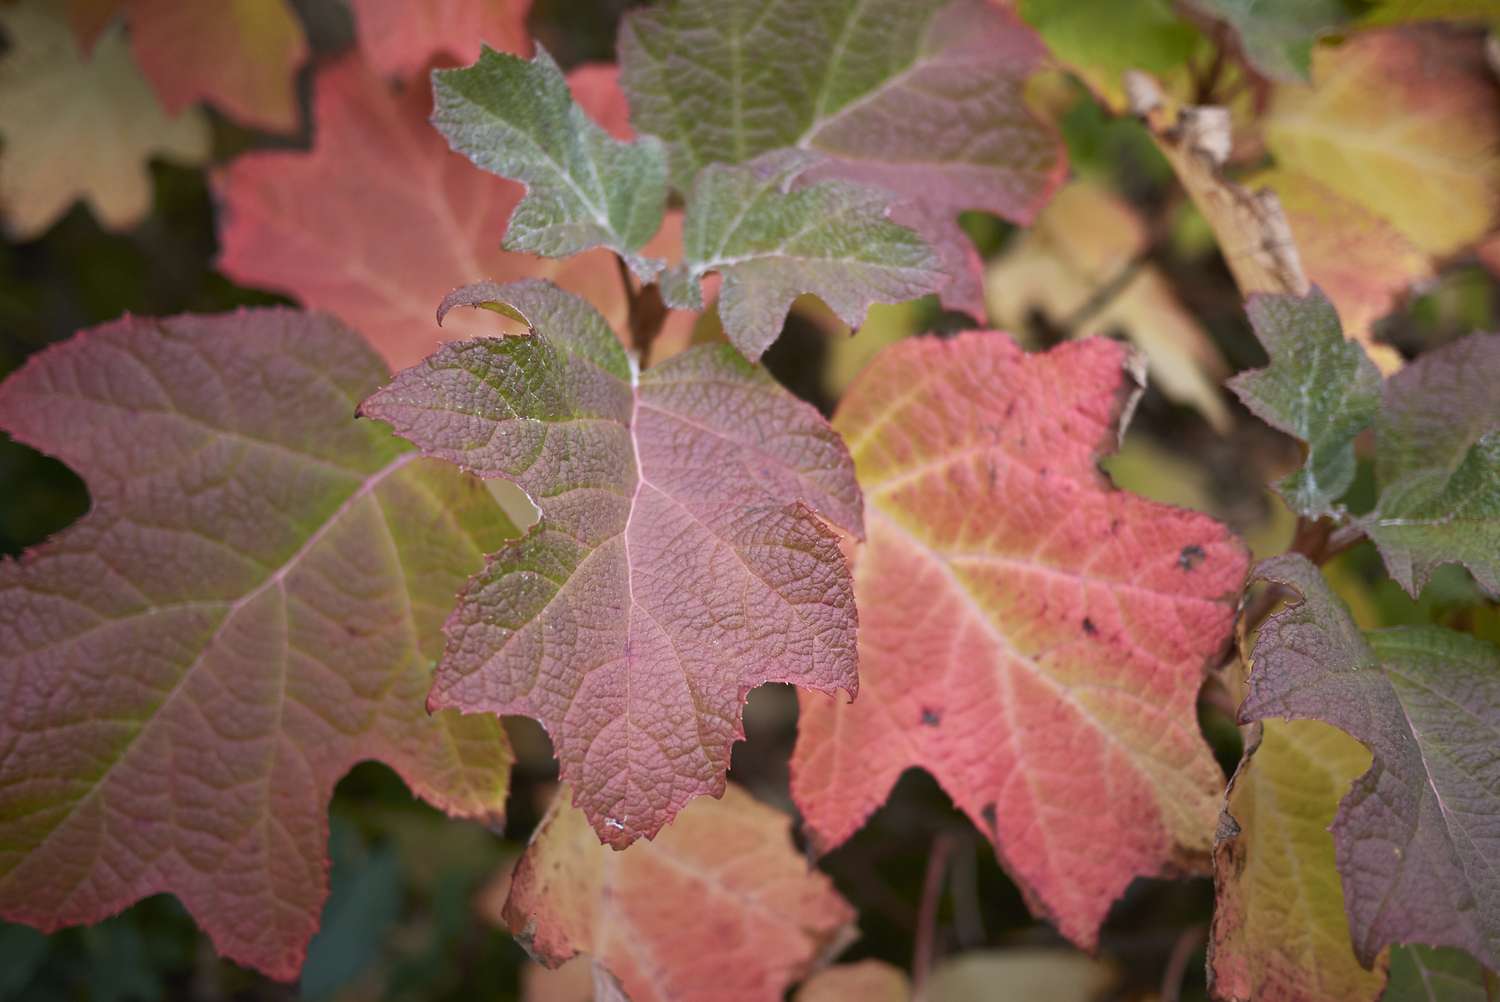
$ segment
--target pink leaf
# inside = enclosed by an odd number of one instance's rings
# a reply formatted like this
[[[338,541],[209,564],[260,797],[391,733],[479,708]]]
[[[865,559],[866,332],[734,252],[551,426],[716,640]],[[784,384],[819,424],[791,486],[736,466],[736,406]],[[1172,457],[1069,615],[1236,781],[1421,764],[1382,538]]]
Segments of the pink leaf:
[[[519,485],[541,509],[541,521],[522,539],[492,554],[485,570],[471,579],[446,627],[449,641],[435,678],[429,706],[535,717],[547,728],[577,802],[603,840],[619,848],[653,835],[695,796],[722,794],[731,744],[742,736],[741,711],[748,690],[771,680],[828,691],[855,691],[855,615],[848,570],[829,522],[851,533],[861,533],[860,497],[846,449],[823,418],[726,345],[700,346],[641,373],[589,304],[540,281],[459,290],[445,303],[485,306],[526,321],[531,334],[450,343],[366,401],[361,413],[389,422],[426,453]]]
[[[1075,942],[1091,947],[1110,904],[1135,877],[1205,867],[1225,780],[1197,729],[1195,704],[1205,667],[1225,647],[1246,565],[1244,548],[1214,520],[1115,491],[1096,468],[1134,394],[1121,345],[1098,339],[1065,344],[1043,355],[1026,355],[1004,334],[976,331],[948,341],[917,339],[888,348],[860,377],[841,405],[834,424],[849,444],[866,498],[867,543],[855,566],[860,621],[861,694],[852,705],[804,695],[791,789],[818,849],[826,851],[847,839],[883,801],[899,775],[912,765],[928,769],[990,840],[1033,904]]]

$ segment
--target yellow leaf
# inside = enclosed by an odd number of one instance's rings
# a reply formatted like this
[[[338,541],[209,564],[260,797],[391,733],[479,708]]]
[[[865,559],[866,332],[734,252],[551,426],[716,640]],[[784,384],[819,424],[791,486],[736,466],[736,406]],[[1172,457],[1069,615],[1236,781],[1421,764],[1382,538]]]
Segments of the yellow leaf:
[[[82,56],[59,7],[37,0],[0,8],[0,20],[13,45],[0,64],[0,131],[5,143],[0,165],[0,202],[13,234],[22,240],[39,235],[61,216],[76,198],[85,198],[104,227],[117,230],[137,224],[149,211],[152,195],[147,160],[158,155],[189,164],[202,162],[210,152],[207,124],[196,110],[169,118],[130,58],[122,30],[116,25],[100,38],[90,60]]]
[[[1435,255],[1451,254],[1473,243],[1491,228],[1500,207],[1500,95],[1486,66],[1480,40],[1429,28],[1368,31],[1337,47],[1320,47],[1314,54],[1312,84],[1278,86],[1266,124],[1266,141],[1280,166],[1307,175],[1385,219],[1421,249]]]
[[[1385,987],[1385,957],[1370,972],[1358,964],[1351,941],[1332,835],[1327,831],[1339,803],[1354,779],[1369,767],[1371,755],[1358,741],[1321,721],[1270,721],[1258,737],[1252,732],[1243,761],[1230,787],[1226,812],[1215,847],[1216,908],[1210,944],[1209,971],[1215,998],[1227,1000],[1276,999],[1291,1002],[1337,999],[1343,1002],[1373,1002]]]
[[[1263,172],[1250,182],[1252,187],[1268,187],[1277,192],[1288,219],[1308,279],[1322,288],[1337,309],[1346,337],[1359,341],[1384,373],[1399,369],[1402,357],[1392,347],[1374,342],[1370,325],[1391,311],[1400,295],[1413,284],[1433,276],[1428,257],[1387,222],[1360,205],[1347,200],[1310,177],[1282,169]]]

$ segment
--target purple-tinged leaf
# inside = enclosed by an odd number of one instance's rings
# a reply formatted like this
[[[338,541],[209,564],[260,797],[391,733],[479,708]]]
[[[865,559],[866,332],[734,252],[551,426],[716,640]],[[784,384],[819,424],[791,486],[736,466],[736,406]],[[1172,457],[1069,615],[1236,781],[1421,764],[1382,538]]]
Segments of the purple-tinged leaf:
[[[1026,81],[1045,56],[1041,42],[1012,12],[979,0],[677,0],[629,15],[619,40],[623,84],[631,100],[633,126],[667,141],[671,183],[685,193],[699,170],[711,163],[742,163],[774,149],[796,147],[827,158],[808,180],[833,177],[874,185],[900,200],[892,220],[915,229],[935,247],[951,280],[941,292],[945,305],[984,317],[978,256],[956,221],[961,210],[990,211],[1018,223],[1029,223],[1061,183],[1067,170],[1060,140],[1028,108],[1023,93]]]
[[[1418,594],[1436,567],[1448,562],[1464,564],[1488,593],[1500,597],[1500,334],[1474,334],[1424,355],[1386,382],[1376,429],[1376,474],[1381,488],[1376,510],[1360,523],[1381,552],[1390,573],[1410,594]]]
[[[1374,760],[1341,803],[1332,830],[1356,954],[1369,967],[1387,944],[1413,942],[1464,949],[1488,966],[1500,966],[1500,649],[1467,635],[1435,627],[1407,627],[1363,633],[1313,564],[1297,554],[1263,562],[1258,577],[1295,589],[1301,599],[1268,618],[1256,640],[1249,692],[1239,712],[1243,722],[1275,717],[1323,720],[1342,729],[1369,747]]]
[[[824,419],[726,346],[700,346],[641,374],[591,306],[545,282],[462,289],[443,305],[483,305],[527,322],[526,335],[449,343],[365,402],[361,413],[389,422],[426,453],[519,485],[541,509],[541,519],[526,536],[491,555],[485,570],[470,581],[446,627],[448,640],[428,705],[535,717],[548,729],[575,799],[602,840],[620,848],[657,832],[694,796],[722,794],[731,744],[742,735],[741,709],[748,690],[766,681],[791,682],[823,692],[855,691],[855,615],[850,578],[833,526],[862,534],[861,500],[848,452]]]
[[[100,920],[151,894],[175,893],[226,956],[286,980],[296,975],[327,895],[327,801],[337,780],[357,761],[376,758],[393,766],[418,795],[450,813],[499,823],[507,790],[510,750],[497,721],[423,712],[422,702],[452,595],[486,552],[514,532],[480,483],[418,456],[378,426],[353,420],[355,404],[385,378],[385,366],[357,335],[326,317],[271,309],[225,316],[119,320],[46,350],[0,385],[0,425],[18,440],[63,459],[88,481],[94,507],[78,524],[0,568],[0,685],[7,696],[0,727],[0,915],[47,929]]]

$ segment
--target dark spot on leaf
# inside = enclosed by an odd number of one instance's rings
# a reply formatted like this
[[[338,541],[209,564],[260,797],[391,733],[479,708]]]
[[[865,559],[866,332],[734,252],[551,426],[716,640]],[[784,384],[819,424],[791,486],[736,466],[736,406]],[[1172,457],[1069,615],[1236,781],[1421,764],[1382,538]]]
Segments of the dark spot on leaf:
[[[930,707],[923,707],[921,713],[921,722],[923,726],[934,727],[938,726],[941,721],[941,713]]]
[[[1177,562],[1179,567],[1185,571],[1192,571],[1205,560],[1206,554],[1203,548],[1195,543],[1182,548]]]
[[[1111,520],[1109,531],[1111,535],[1117,535],[1120,527],[1120,520],[1116,518]]]
[[[1086,617],[1082,620],[1082,628],[1085,634],[1091,636],[1097,635],[1098,631],[1096,626],[1090,618]]]
[[[982,808],[980,813],[982,818],[989,829],[992,838],[998,841],[998,826],[997,811],[995,803],[991,802],[985,804]]]

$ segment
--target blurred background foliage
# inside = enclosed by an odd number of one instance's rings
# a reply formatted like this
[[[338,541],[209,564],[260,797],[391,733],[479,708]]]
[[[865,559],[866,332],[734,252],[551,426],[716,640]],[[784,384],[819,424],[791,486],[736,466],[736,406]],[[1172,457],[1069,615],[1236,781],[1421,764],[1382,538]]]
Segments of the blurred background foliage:
[[[0,999],[52,1000],[237,999],[510,999],[520,997],[526,955],[492,920],[499,908],[494,889],[545,807],[556,775],[544,734],[529,721],[510,721],[520,756],[505,833],[447,819],[414,799],[388,768],[360,765],[339,785],[331,810],[332,892],[299,985],[279,985],[218,958],[175,899],[159,895],[98,926],[44,935],[23,926],[0,925]],[[237,286],[216,271],[215,207],[206,171],[153,163],[154,210],[142,224],[124,233],[107,233],[81,203],[37,239],[0,245],[0,378],[44,346],[124,313],[159,315],[289,302],[276,294]],[[954,853],[938,923],[939,953],[998,946],[1064,946],[1052,927],[1034,920],[985,841],[926,774],[910,771],[868,826],[821,863],[859,912],[861,937],[842,958],[877,957],[907,968],[927,861],[937,839]],[[1265,363],[1245,321],[1239,293],[1206,225],[1142,126],[1105,108],[1083,85],[1060,75],[1037,83],[1036,103],[1062,127],[1075,177],[1113,193],[1145,221],[1146,240],[1129,251],[1133,268],[1149,267],[1206,337],[1228,372]],[[1231,400],[1221,425],[1152,385],[1108,471],[1120,485],[1150,497],[1211,512],[1237,528],[1260,556],[1284,550],[1295,521],[1265,486],[1300,461],[1293,443],[1246,417]],[[1179,881],[1138,881],[1111,913],[1099,950],[1116,998],[1147,998],[1162,992],[1162,970],[1182,970],[1182,998],[1205,998],[1201,944],[1214,897],[1208,877]],[[928,301],[875,309],[857,337],[828,337],[840,324],[811,300],[801,302],[765,362],[790,389],[828,412],[863,364],[884,344],[921,331],[952,332],[975,324]],[[1445,567],[1416,602],[1385,576],[1372,546],[1364,543],[1335,559],[1328,572],[1365,626],[1441,621],[1500,641],[1500,614],[1459,567]],[[1499,329],[1500,286],[1473,256],[1459,256],[1377,325],[1376,336],[1409,356],[1473,330]],[[89,506],[83,483],[61,464],[0,436],[0,555],[11,556],[63,528]],[[1167,74],[1212,56],[1216,42],[1164,0],[1103,3],[1022,3],[1028,17],[1072,18],[1097,38],[1100,17],[1120,22],[1137,59]],[[785,686],[754,691],[746,713],[747,740],[735,748],[731,775],[761,799],[791,810],[785,769],[795,733],[796,701]],[[626,0],[536,0],[530,28],[564,67],[613,57],[613,38]],[[303,128],[290,138],[252,132],[212,112],[214,165],[254,148],[310,143],[309,72],[299,78]],[[353,44],[353,17],[340,0],[296,0],[317,62]],[[997,263],[1015,251],[1024,235],[997,219],[973,213],[963,221],[981,254]],[[1240,735],[1224,708],[1205,698],[1202,723],[1227,773],[1240,759]],[[1076,332],[1025,303],[1008,327],[1036,347]]]

